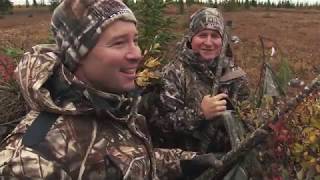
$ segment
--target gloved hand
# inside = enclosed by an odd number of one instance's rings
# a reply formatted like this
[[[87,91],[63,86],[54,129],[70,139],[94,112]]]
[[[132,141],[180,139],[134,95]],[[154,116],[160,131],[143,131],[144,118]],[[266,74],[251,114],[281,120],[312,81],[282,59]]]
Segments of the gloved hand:
[[[222,161],[218,159],[222,156],[218,154],[208,153],[209,154],[198,155],[193,158],[194,159],[188,160],[181,160],[180,162],[180,166],[182,170],[183,176],[184,176],[183,179],[193,179],[199,176],[206,170],[209,168],[218,168],[222,166]]]

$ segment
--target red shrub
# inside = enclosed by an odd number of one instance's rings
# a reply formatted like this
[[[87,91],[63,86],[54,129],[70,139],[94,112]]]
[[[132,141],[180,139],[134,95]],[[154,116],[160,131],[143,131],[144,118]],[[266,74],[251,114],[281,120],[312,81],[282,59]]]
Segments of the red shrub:
[[[15,64],[14,59],[11,58],[3,55],[0,55],[0,83],[3,82],[7,82],[13,80],[13,75],[15,67]]]

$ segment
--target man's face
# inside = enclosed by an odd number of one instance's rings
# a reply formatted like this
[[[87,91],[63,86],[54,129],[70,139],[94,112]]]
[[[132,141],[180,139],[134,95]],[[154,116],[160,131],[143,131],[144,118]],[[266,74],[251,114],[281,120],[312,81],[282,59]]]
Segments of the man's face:
[[[202,60],[209,61],[213,60],[215,58],[220,54],[222,46],[222,39],[220,35],[217,31],[205,29],[199,32],[192,38],[191,43],[192,50],[196,53],[200,54]]]
[[[95,88],[106,92],[119,93],[126,92],[134,89],[135,85],[134,81],[136,77],[136,71],[139,63],[142,58],[140,49],[137,43],[137,36],[138,32],[134,23],[125,21],[117,20],[108,26],[101,34],[98,41],[93,49],[79,62],[81,63],[76,71],[76,74],[79,79],[89,84]]]

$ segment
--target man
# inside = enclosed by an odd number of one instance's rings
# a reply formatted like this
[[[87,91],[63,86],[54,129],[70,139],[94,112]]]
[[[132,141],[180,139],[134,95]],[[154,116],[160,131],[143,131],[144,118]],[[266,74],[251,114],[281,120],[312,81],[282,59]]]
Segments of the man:
[[[153,114],[152,118],[148,119],[151,125],[153,141],[155,147],[176,148],[180,148],[184,150],[197,152],[204,155],[198,155],[191,161],[186,160],[181,163],[189,177],[197,177],[207,166],[197,169],[202,164],[210,163],[215,167],[219,167],[219,160],[214,161],[214,158],[220,159],[227,152],[237,147],[246,134],[241,120],[233,118],[235,112],[234,105],[245,100],[249,97],[248,81],[245,72],[239,67],[234,64],[232,55],[226,36],[226,27],[221,13],[216,8],[203,8],[193,14],[190,19],[189,30],[177,50],[177,58],[164,67],[162,77],[163,85],[160,91],[159,100]],[[231,169],[224,169],[225,175],[222,179],[227,180],[235,179],[238,180],[261,179],[261,170],[259,162],[257,161],[255,151],[251,151]],[[213,161],[218,163],[213,165]],[[211,92],[218,91],[214,94]]]
[[[159,146],[174,147],[200,152],[225,152],[230,150],[229,138],[220,115],[224,113],[231,108],[227,103],[227,99],[235,104],[248,98],[249,94],[248,81],[245,73],[241,68],[234,65],[232,57],[226,56],[218,62],[222,52],[223,43],[229,43],[223,39],[225,38],[224,33],[225,29],[224,20],[221,13],[216,8],[203,8],[192,15],[189,26],[189,30],[183,39],[178,50],[176,59],[165,66],[163,70],[163,87],[160,92],[160,99],[158,105],[158,113],[152,118],[151,123],[155,130],[159,131],[154,139]],[[212,90],[219,82],[217,94],[211,94]],[[221,74],[217,78],[217,72],[220,67],[222,69]],[[207,130],[208,125],[212,127],[209,132]],[[210,141],[209,143],[204,141]]]

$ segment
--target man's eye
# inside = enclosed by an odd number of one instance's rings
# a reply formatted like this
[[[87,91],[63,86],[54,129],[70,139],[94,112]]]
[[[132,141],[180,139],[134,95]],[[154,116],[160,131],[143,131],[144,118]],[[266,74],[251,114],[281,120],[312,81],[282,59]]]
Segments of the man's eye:
[[[212,36],[210,37],[217,39],[215,38],[220,38],[220,35],[216,33],[214,33],[210,35]]]
[[[199,34],[199,37],[202,38],[206,38],[208,36],[205,34]]]
[[[124,41],[117,41],[113,43],[112,42],[112,46],[117,46],[121,45],[125,43]]]

